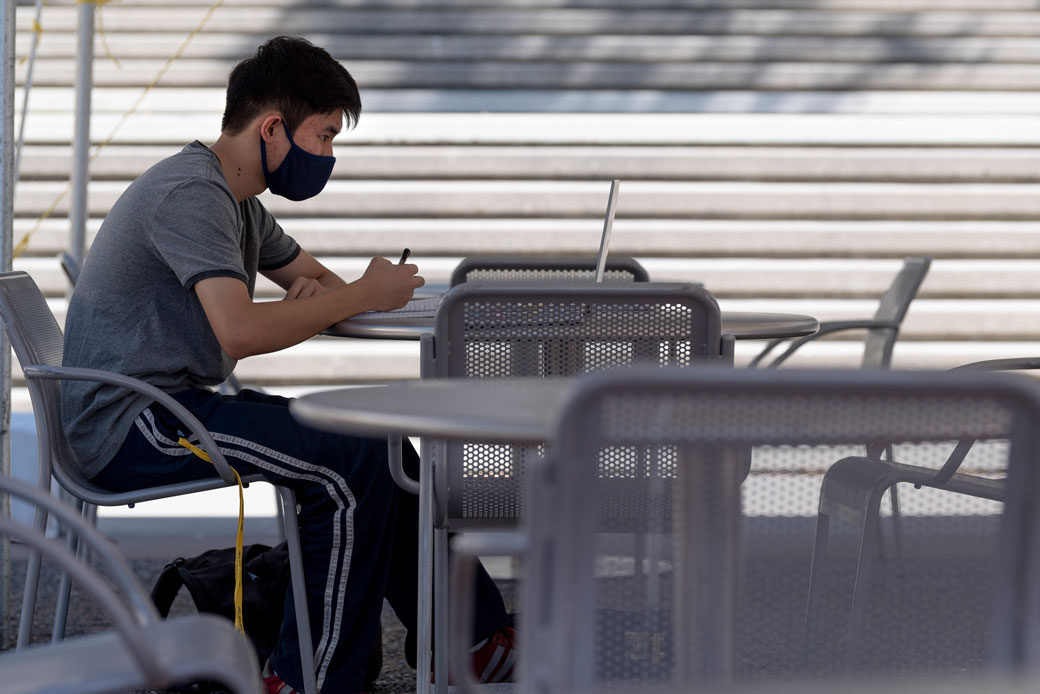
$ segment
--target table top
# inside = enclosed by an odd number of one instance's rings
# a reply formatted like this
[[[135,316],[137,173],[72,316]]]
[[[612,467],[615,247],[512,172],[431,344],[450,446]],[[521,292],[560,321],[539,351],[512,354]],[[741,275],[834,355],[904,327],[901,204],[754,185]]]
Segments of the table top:
[[[742,312],[722,311],[722,334],[731,335],[736,339],[767,339],[800,337],[814,334],[820,328],[817,319],[807,315],[764,312]],[[329,336],[375,339],[418,340],[423,334],[433,334],[435,318],[431,316],[417,316],[411,315],[391,320],[385,319],[377,321],[367,320],[360,316],[337,323],[322,333]]]
[[[290,408],[293,415],[309,426],[331,432],[378,436],[390,434],[445,437],[492,442],[498,441],[539,443],[551,439],[562,409],[576,381],[566,379],[524,378],[505,381],[497,379],[435,379],[397,382],[386,385],[334,389],[305,395],[291,401]]]

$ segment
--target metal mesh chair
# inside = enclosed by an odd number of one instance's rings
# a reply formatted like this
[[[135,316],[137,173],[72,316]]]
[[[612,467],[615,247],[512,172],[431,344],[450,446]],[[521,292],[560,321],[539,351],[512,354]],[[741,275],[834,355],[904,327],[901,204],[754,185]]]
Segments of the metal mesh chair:
[[[63,335],[44,297],[31,277],[23,272],[0,273],[0,317],[26,379],[36,421],[39,455],[38,486],[49,490],[52,475],[64,489],[81,502],[101,506],[133,505],[139,502],[234,486],[237,482],[226,460],[210,434],[194,416],[169,395],[137,379],[99,370],[62,367]],[[213,460],[216,474],[213,478],[117,493],[101,488],[86,477],[66,438],[61,419],[59,382],[63,379],[98,381],[144,393],[179,417]],[[313,663],[313,651],[303,578],[302,552],[300,548],[295,496],[289,488],[276,486],[283,506],[303,667],[305,679],[311,673],[306,693],[316,693]],[[18,637],[18,647],[29,645],[40,570],[40,554],[33,552],[29,558]],[[68,577],[63,577],[55,619],[54,639],[63,637],[68,606],[69,586]],[[47,510],[41,506],[36,513],[35,528],[42,533],[47,521]],[[265,481],[259,476],[246,476],[242,482]]]
[[[855,531],[859,558],[855,573],[852,577],[847,639],[854,649],[863,617],[866,587],[876,560],[874,556],[881,548],[881,504],[885,493],[895,494],[901,484],[905,487],[899,498],[911,507],[921,504],[918,495],[927,497],[937,490],[977,498],[981,504],[1004,501],[1006,491],[1004,466],[997,464],[984,451],[974,451],[975,439],[966,438],[959,441],[946,458],[932,456],[922,464],[907,464],[898,450],[877,441],[867,447],[867,457],[872,459],[868,465],[856,461],[841,461],[827,469],[821,487],[813,554],[822,562],[827,556],[832,520],[842,523],[844,532]],[[960,366],[952,371],[971,372],[1040,369],[1040,358],[1022,358],[981,361]],[[897,558],[905,556],[903,512],[894,505],[891,520]],[[810,578],[810,606],[812,610],[820,577],[815,563]]]
[[[997,557],[1001,504],[959,505],[957,495],[938,493],[907,518],[920,552],[875,570],[853,668],[846,668],[847,579],[857,560],[856,544],[833,547],[814,610],[805,610],[814,530],[813,504],[829,462],[869,468],[874,462],[857,454],[863,441],[892,441],[899,458],[913,464],[945,456],[968,437],[990,467],[1024,469],[1033,476],[1040,449],[1040,393],[1032,382],[1004,375],[934,372],[667,370],[638,368],[586,376],[564,410],[550,458],[528,468],[522,643],[523,690],[542,692],[637,690],[646,685],[709,686],[811,679],[923,678],[955,671],[963,675],[1006,667],[1021,641],[1013,632],[1015,609],[995,609],[1008,583],[1035,595],[1036,573],[1030,585]],[[734,450],[753,445],[753,472],[743,484]],[[1031,520],[1017,525],[1019,533],[1036,534],[1035,502],[1020,499]],[[803,635],[807,629],[822,635],[803,653]],[[1027,618],[1038,623],[1035,599]]]
[[[931,259],[927,257],[906,257],[902,268],[880,299],[877,309],[872,319],[829,321],[821,322],[819,331],[812,335],[793,340],[783,352],[767,361],[773,350],[788,341],[781,339],[769,341],[761,352],[750,362],[749,366],[767,365],[771,367],[779,366],[806,344],[827,335],[849,330],[866,329],[862,366],[869,368],[888,368],[903,319],[930,267]]]
[[[426,376],[492,379],[510,377],[567,377],[592,371],[647,362],[660,366],[684,366],[708,361],[722,363],[732,360],[732,340],[721,337],[721,318],[715,299],[700,286],[643,282],[621,283],[465,283],[446,294],[438,310],[433,341],[423,349],[434,358],[423,367]],[[545,453],[540,446],[449,442],[438,449],[433,477],[433,522],[436,527],[433,562],[434,614],[446,615],[447,531],[464,527],[513,526],[523,512],[523,480],[527,463]],[[447,637],[445,620],[437,619],[435,643],[444,643]],[[446,668],[446,649],[437,647],[437,672]]]
[[[232,694],[255,694],[260,687],[259,666],[250,643],[225,619],[211,615],[195,615],[166,620],[161,619],[147,594],[116,547],[85,522],[77,512],[40,490],[10,478],[0,477],[0,492],[24,500],[54,518],[71,534],[78,536],[104,571],[104,576],[84,560],[38,530],[0,517],[0,533],[22,542],[75,578],[77,585],[103,608],[113,625],[113,631],[34,648],[0,653],[0,694],[32,694],[38,692],[76,692],[85,694],[159,688],[200,681],[216,681]]]
[[[529,286],[468,283],[446,295],[438,311],[435,332],[436,353],[432,368],[433,377],[497,378],[514,377],[567,377],[597,370],[646,362],[662,366],[684,366],[722,358],[721,321],[717,305],[709,293],[692,285],[648,283],[609,286],[580,284]],[[518,519],[522,506],[522,459],[540,455],[538,450],[479,444],[449,443],[444,478],[436,489],[441,525],[484,524]]]
[[[568,282],[594,279],[597,259],[584,257],[564,258],[524,258],[509,256],[472,256],[463,259],[455,268],[449,283],[453,287],[464,282],[523,282],[527,281],[542,282]],[[606,260],[604,282],[646,282],[650,279],[644,267],[631,257],[610,255]]]

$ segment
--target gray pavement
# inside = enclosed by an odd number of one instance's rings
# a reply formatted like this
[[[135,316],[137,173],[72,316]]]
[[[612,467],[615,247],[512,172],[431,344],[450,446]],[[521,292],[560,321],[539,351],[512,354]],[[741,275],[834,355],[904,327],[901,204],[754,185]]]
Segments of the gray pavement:
[[[103,520],[101,526],[124,552],[141,583],[149,590],[167,562],[182,556],[193,556],[206,550],[230,545],[228,528],[234,519],[219,518],[215,519],[150,519],[140,519],[131,524]],[[384,603],[382,619],[383,635],[383,668],[372,694],[408,694],[415,691],[415,671],[406,664],[403,655],[404,630],[389,607]],[[50,639],[59,575],[53,568],[45,566],[42,577],[32,643],[43,644]],[[92,633],[110,628],[111,624],[107,617],[92,601],[81,598],[74,590],[67,633],[71,637]],[[18,610],[21,602],[24,579],[26,551],[17,545],[13,550],[11,603],[12,611],[8,633],[12,642],[17,631]],[[270,545],[276,542],[273,519],[252,519],[246,543],[259,542]],[[186,590],[182,589],[171,610],[172,615],[193,613],[195,609]],[[512,591],[512,581],[502,581],[503,593],[508,596]]]

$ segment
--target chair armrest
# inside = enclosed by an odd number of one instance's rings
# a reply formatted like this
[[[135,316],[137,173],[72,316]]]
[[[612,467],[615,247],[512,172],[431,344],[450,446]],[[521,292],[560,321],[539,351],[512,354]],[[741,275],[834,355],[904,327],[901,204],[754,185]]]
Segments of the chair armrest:
[[[449,604],[455,606],[449,623],[450,637],[449,667],[459,692],[463,694],[480,694],[479,684],[475,682],[468,657],[471,632],[475,576],[478,555],[523,555],[527,548],[527,536],[522,532],[486,532],[472,531],[456,534],[451,541],[452,553]]]
[[[769,364],[767,368],[775,368],[785,361],[796,351],[807,342],[815,340],[826,335],[842,331],[857,329],[899,329],[899,323],[888,321],[882,321],[871,319],[858,320],[830,321],[820,323],[819,329],[816,333],[793,340],[788,348]],[[780,339],[771,341],[755,359],[751,361],[751,366],[756,365],[778,345],[785,340]]]
[[[388,435],[388,461],[390,473],[392,478],[399,487],[403,490],[414,495],[419,495],[420,491],[420,486],[419,481],[408,476],[403,467],[403,444],[401,435]]]
[[[5,518],[0,518],[0,534],[20,540],[52,561],[104,607],[134,660],[145,674],[156,682],[169,682],[169,677],[164,666],[151,648],[142,627],[150,624],[159,623],[161,619],[149,596],[142,590],[133,572],[116,546],[98,531],[86,523],[74,509],[43,491],[15,479],[0,476],[0,492],[26,501],[56,518],[72,534],[78,536],[104,568],[106,576],[117,585],[133,610],[128,610],[114,589],[92,569],[59,541],[50,539],[30,527]]]
[[[973,362],[954,367],[949,371],[976,371],[980,372],[993,371],[1040,369],[1040,358],[1030,357],[1019,358],[997,359]],[[937,472],[934,478],[935,484],[942,484],[948,481],[957,471],[974,443],[973,439],[964,439],[959,441],[955,449],[944,464]]]
[[[72,367],[61,367],[32,365],[23,367],[23,373],[27,379],[53,380],[73,380],[98,382],[121,387],[146,395],[165,407],[181,421],[199,440],[203,449],[210,457],[214,467],[223,481],[232,486],[237,484],[235,475],[211,434],[193,414],[168,394],[153,386],[138,379],[123,375],[101,370]]]
[[[1021,370],[1036,369],[1040,368],[1040,358],[1034,357],[1025,357],[1023,358],[1014,358],[986,360],[964,364],[950,369],[950,371],[990,371],[1013,370]]]

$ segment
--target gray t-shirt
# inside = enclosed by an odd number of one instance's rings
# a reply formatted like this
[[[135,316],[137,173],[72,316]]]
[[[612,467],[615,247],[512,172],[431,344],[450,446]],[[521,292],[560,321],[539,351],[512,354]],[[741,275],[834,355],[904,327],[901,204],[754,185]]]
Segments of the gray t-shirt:
[[[233,277],[245,282],[252,297],[257,270],[274,270],[296,259],[300,249],[255,197],[237,203],[214,153],[197,141],[149,169],[130,185],[108,213],[86,259],[67,312],[64,352],[64,365],[107,370],[138,378],[168,392],[218,385],[232,372],[236,362],[222,351],[193,288],[198,281],[213,277]],[[62,387],[62,416],[67,436],[87,476],[94,476],[109,462],[122,444],[136,416],[151,402],[147,397],[120,388],[86,382],[64,381]]]

